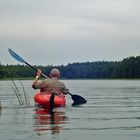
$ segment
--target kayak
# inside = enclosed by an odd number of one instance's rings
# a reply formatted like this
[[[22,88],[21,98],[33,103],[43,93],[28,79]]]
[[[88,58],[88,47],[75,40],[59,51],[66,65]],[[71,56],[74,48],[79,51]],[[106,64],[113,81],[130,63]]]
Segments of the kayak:
[[[51,94],[48,92],[37,92],[34,97],[34,99],[35,103],[36,103],[41,106],[45,108],[49,108],[50,106],[50,100]],[[66,102],[66,98],[62,92],[59,96],[57,95],[55,95],[54,100],[54,107],[61,107],[65,106]]]

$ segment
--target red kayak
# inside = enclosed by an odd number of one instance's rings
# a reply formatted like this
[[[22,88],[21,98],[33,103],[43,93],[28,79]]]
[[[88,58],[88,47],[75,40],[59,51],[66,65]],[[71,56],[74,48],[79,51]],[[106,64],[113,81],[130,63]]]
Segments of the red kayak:
[[[36,93],[34,97],[34,101],[38,104],[46,108],[49,108],[50,104],[50,100],[51,94],[48,92],[39,92],[37,93]],[[54,107],[61,107],[65,106],[66,102],[66,98],[62,92],[58,97],[57,94],[54,98]]]

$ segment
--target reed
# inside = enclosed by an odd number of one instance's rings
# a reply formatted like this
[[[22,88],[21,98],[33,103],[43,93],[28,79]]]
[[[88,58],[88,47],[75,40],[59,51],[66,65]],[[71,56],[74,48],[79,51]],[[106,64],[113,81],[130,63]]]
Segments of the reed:
[[[22,88],[23,92],[22,92],[24,96],[23,95],[25,103],[27,105],[31,104],[30,103],[30,99],[28,95],[26,94],[25,89],[21,81],[19,79],[19,82]]]
[[[29,95],[28,97],[25,91],[25,89],[21,81],[19,79],[19,82],[21,86],[22,90],[20,90],[20,89],[16,84],[16,83],[12,78],[11,83],[9,83],[10,87],[13,89],[15,96],[16,96],[19,103],[19,105],[30,105],[30,100]]]
[[[1,102],[0,100],[0,116],[2,112],[2,107]]]

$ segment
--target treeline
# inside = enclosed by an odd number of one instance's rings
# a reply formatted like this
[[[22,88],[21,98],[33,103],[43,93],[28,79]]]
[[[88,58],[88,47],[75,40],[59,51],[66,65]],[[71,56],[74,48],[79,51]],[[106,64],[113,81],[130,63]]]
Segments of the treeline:
[[[140,56],[136,56],[138,57],[131,57],[121,60],[123,61],[109,62],[105,61],[91,62],[79,63],[75,63],[69,64],[65,66],[61,65],[62,66],[36,66],[34,67],[39,68],[45,73],[49,76],[49,73],[51,69],[55,67],[59,69],[61,72],[61,78],[66,79],[93,79],[112,78],[140,78]],[[0,78],[32,78],[35,76],[35,72],[29,67],[24,65],[0,65]]]

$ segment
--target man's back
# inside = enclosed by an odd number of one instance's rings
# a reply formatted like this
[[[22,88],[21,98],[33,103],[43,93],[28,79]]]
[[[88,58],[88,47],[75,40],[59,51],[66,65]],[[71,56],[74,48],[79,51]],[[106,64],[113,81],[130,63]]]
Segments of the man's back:
[[[64,83],[56,79],[46,79],[42,81],[40,80],[38,80],[34,85],[35,89],[40,89],[42,93],[43,92],[45,91],[53,93],[58,93],[62,91],[64,93],[66,93],[68,91]]]
[[[55,93],[58,94],[61,92],[64,92],[62,93],[67,94],[68,90],[63,82],[62,82],[58,80],[60,77],[60,72],[59,70],[54,68],[54,69],[51,70],[50,75],[50,80],[49,78],[42,81],[43,80],[39,80],[40,77],[42,73],[43,72],[39,69],[38,69],[35,80],[33,82],[32,87],[35,89],[39,89],[42,91],[40,92],[45,92],[45,91],[55,94]]]

